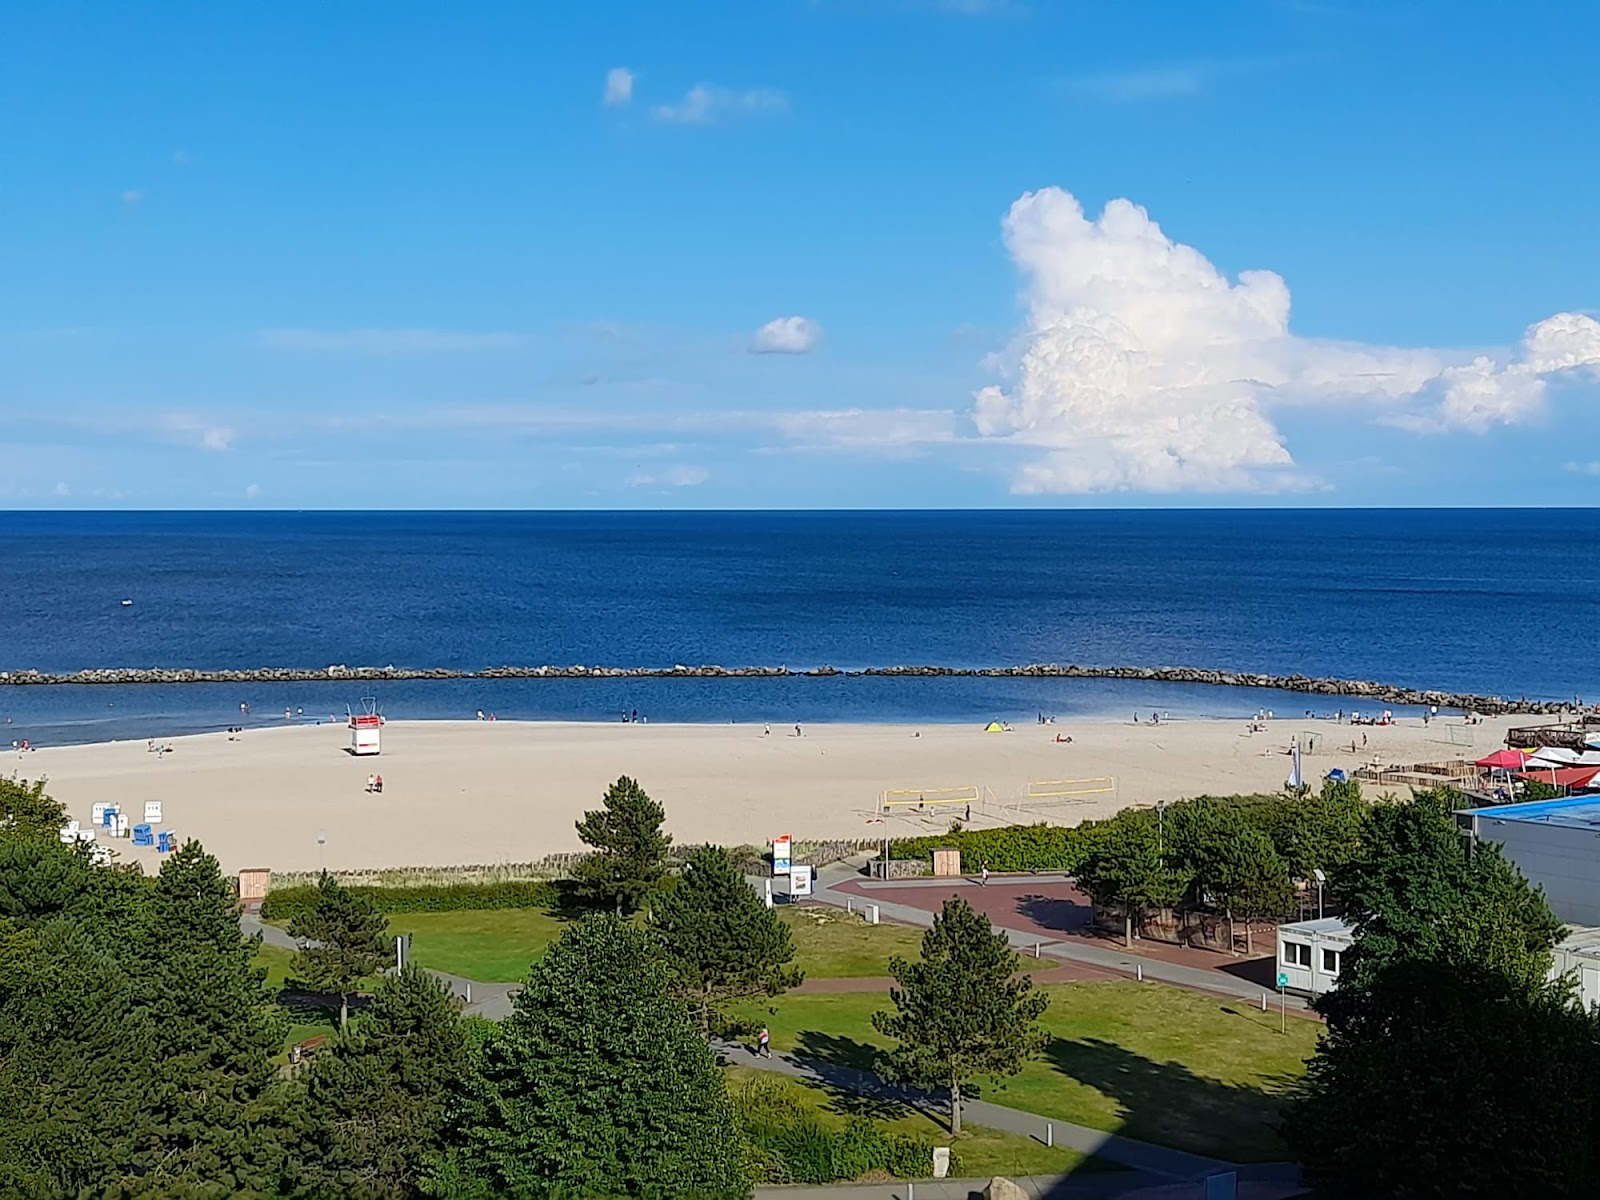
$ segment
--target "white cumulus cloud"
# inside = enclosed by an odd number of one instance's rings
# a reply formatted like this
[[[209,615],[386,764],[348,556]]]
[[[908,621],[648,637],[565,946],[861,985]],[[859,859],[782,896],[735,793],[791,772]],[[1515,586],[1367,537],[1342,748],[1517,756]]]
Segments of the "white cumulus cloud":
[[[1021,196],[1002,223],[1006,246],[1024,281],[1028,328],[993,362],[1004,382],[978,392],[972,415],[979,435],[1038,450],[1014,480],[1015,491],[1037,493],[1132,490],[1149,492],[1285,490],[1315,485],[1298,468],[1270,413],[1274,405],[1362,401],[1375,405],[1386,422],[1416,431],[1485,430],[1492,424],[1525,421],[1542,412],[1547,375],[1600,365],[1600,324],[1581,314],[1562,313],[1530,328],[1520,348],[1505,360],[1298,337],[1289,331],[1290,293],[1284,279],[1270,271],[1246,271],[1230,281],[1197,249],[1171,240],[1142,208],[1125,199],[1112,200],[1095,220],[1063,189],[1049,188]]]
[[[603,104],[607,107],[620,107],[628,105],[632,98],[635,76],[632,71],[624,67],[611,68],[606,74],[603,97]]]
[[[748,116],[786,111],[789,98],[781,91],[769,88],[739,90],[703,83],[692,86],[677,104],[657,105],[651,112],[657,121],[674,124],[709,124],[728,116]]]
[[[823,330],[818,322],[802,316],[788,316],[774,319],[761,326],[756,332],[751,343],[751,352],[759,354],[804,354],[813,349],[821,338]]]

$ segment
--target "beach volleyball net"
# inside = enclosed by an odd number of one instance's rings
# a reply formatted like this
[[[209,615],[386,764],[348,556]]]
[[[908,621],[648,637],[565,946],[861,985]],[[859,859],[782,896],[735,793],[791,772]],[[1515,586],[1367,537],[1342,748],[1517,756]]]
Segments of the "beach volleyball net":
[[[1118,793],[1118,781],[1112,775],[1080,778],[1031,781],[1016,797],[1015,806],[1020,811],[1046,809],[1060,805],[1096,802],[1108,797],[1115,800]]]
[[[886,814],[942,808],[966,808],[982,805],[982,789],[975,785],[960,785],[951,787],[887,789],[881,794],[879,800],[879,812]]]

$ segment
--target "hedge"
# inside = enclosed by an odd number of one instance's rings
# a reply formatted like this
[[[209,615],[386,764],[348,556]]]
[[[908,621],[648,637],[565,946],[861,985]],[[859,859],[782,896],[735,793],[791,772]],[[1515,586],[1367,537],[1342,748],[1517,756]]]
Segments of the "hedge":
[[[370,898],[381,912],[394,914],[405,913],[524,908],[553,908],[562,905],[562,892],[558,885],[548,881],[513,880],[494,883],[435,885],[396,888],[369,886],[348,886],[349,893]],[[317,895],[317,887],[301,885],[271,890],[262,902],[261,915],[264,920],[291,920],[309,910]]]
[[[1042,824],[986,829],[955,829],[943,835],[898,840],[890,842],[890,855],[892,859],[930,860],[935,848],[955,848],[961,850],[964,870],[976,870],[985,863],[994,871],[1074,871],[1083,859],[1091,825],[1070,827]]]

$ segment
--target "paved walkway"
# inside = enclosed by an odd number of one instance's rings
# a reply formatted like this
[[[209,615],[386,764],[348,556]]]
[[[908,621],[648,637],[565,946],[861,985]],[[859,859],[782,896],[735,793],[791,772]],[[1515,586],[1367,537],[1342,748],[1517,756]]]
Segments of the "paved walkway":
[[[1108,976],[1142,978],[1258,1003],[1265,994],[1260,986],[1226,973],[1139,955],[1083,939],[1056,940],[1009,927],[996,926],[1019,952],[1103,970]],[[861,883],[861,859],[831,865],[816,873],[815,899],[822,903],[859,911],[864,903],[876,904],[882,917],[919,928],[932,926],[933,910],[876,898],[869,889],[842,890],[841,885]],[[992,886],[1013,886],[1062,881],[1060,876],[1007,876],[1002,878],[991,876]],[[892,881],[897,889],[907,881],[933,889],[978,885],[968,880]],[[1309,1003],[1289,995],[1286,1007],[1292,1012],[1309,1013]],[[1272,1008],[1283,1002],[1275,992],[1268,997]]]
[[[475,981],[427,968],[429,974],[445,983],[454,995],[463,998],[464,1004],[463,1013],[498,1021],[511,1014],[511,995],[520,986],[515,984]],[[279,927],[264,923],[254,914],[242,913],[240,919],[241,928],[246,936],[261,935],[264,944],[297,951],[300,947],[298,942]]]
[[[1196,1179],[1230,1168],[1226,1163],[1060,1121],[981,1100],[967,1100],[962,1113],[972,1124],[1046,1141],[1105,1159],[1127,1168],[1166,1179]],[[948,1103],[942,1096],[886,1083],[870,1072],[779,1052],[766,1059],[752,1052],[748,1047],[724,1042],[717,1045],[729,1062],[816,1082],[857,1095],[925,1108]]]

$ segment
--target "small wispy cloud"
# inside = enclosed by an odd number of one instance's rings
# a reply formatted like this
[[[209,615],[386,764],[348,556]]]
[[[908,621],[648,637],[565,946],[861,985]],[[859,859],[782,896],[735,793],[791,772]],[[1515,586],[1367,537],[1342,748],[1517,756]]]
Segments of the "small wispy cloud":
[[[821,338],[823,330],[818,322],[802,316],[788,316],[769,321],[756,331],[750,347],[752,353],[763,354],[804,354],[813,349]]]
[[[224,451],[230,449],[235,436],[233,430],[223,427],[211,427],[202,431],[201,438],[201,444],[203,448],[213,451]]]
[[[249,499],[255,499],[260,497],[262,489],[258,483],[251,482],[244,490],[245,497]]]
[[[64,498],[71,496],[71,489],[68,483],[64,481],[60,481],[55,486],[53,490],[55,496]]]
[[[636,76],[633,71],[625,67],[615,67],[606,72],[603,99],[603,106],[608,107],[623,107],[631,103]]]
[[[127,205],[134,205],[139,203],[143,199],[144,193],[142,189],[136,188],[131,188],[122,192],[120,198],[123,203]]]
[[[1068,81],[1072,90],[1078,94],[1105,102],[1123,104],[1169,99],[1201,96],[1207,92],[1213,72],[1201,65],[1191,64],[1079,75]]]
[[[298,351],[385,354],[460,352],[515,349],[529,344],[531,337],[526,334],[511,332],[476,332],[418,328],[329,330],[287,328],[262,330],[259,336],[261,343],[269,348]]]
[[[180,167],[189,165],[191,160],[189,153],[185,150],[180,148],[174,151],[172,156],[172,160],[175,165]]]
[[[1593,476],[1600,476],[1600,461],[1590,461],[1584,462],[1570,461],[1563,464],[1563,469],[1569,473]]]
[[[203,416],[186,413],[170,413],[161,418],[160,425],[177,440],[213,452],[223,452],[231,449],[236,436],[234,431]]]
[[[637,472],[629,479],[630,486],[637,488],[659,487],[684,488],[695,487],[705,483],[711,477],[706,469],[694,466],[678,465],[659,473]]]
[[[778,89],[762,88],[739,90],[703,83],[692,86],[678,103],[655,106],[651,113],[657,121],[672,124],[709,124],[728,117],[744,117],[785,112],[789,103],[786,94]]]

